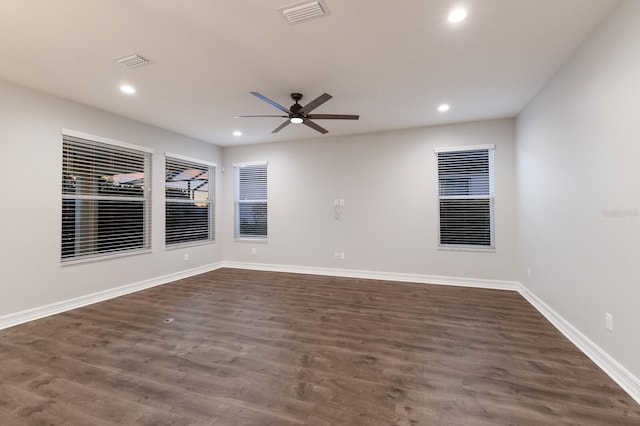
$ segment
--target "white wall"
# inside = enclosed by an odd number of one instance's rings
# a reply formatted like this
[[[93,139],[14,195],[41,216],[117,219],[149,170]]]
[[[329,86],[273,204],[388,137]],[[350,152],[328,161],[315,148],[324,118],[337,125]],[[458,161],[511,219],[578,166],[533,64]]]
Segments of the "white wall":
[[[621,2],[612,14],[555,76],[518,117],[517,169],[518,173],[519,260],[518,275],[521,282],[580,331],[635,375],[640,378],[640,189],[640,169],[638,163],[640,153],[640,1]],[[605,311],[614,315],[614,333],[605,330]],[[532,268],[532,278],[525,273],[528,266]]]
[[[164,151],[171,152],[220,163],[220,150],[215,146],[85,106],[8,83],[0,80],[0,133],[2,152],[0,163],[0,316],[134,283],[213,263],[222,259],[221,244],[212,244],[189,248],[190,262],[184,262],[183,255],[186,250],[164,251]],[[149,147],[155,149],[153,160],[153,213],[152,253],[91,263],[64,266],[60,264],[61,215],[61,172],[62,152],[61,127]]]
[[[224,181],[224,242],[225,259],[230,261],[385,272],[405,273],[496,280],[514,280],[516,275],[515,220],[515,119],[506,119],[343,137],[325,137],[309,140],[224,148],[223,155],[226,171]],[[435,147],[496,144],[496,252],[438,250],[438,213]],[[233,241],[233,162],[268,160],[269,218],[269,243],[263,244]],[[333,199],[345,199],[340,220],[334,220]],[[346,252],[346,261],[334,260],[334,251]],[[255,246],[258,254],[250,255]]]

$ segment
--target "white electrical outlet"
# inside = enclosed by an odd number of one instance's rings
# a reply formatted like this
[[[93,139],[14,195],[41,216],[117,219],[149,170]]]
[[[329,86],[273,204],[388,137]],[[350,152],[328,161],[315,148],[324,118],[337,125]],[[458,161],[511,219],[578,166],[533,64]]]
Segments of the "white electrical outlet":
[[[257,253],[257,252],[256,248],[252,248],[251,250],[251,254],[254,255],[258,254]]]
[[[334,254],[334,258],[336,259],[340,259],[340,253],[336,251]]]
[[[606,329],[612,332],[613,332],[613,318],[612,314],[608,313],[606,313],[605,316],[605,325]]]
[[[345,260],[345,254],[346,253],[342,252],[340,254],[340,260]]]
[[[333,202],[334,207],[338,207],[339,205],[339,201],[338,199],[334,199]]]
[[[527,275],[530,279],[532,276],[532,271],[531,267],[527,267]]]
[[[342,206],[346,205],[345,204],[345,200],[344,199],[340,199],[339,201],[339,205]]]
[[[184,257],[184,261],[187,262],[189,261],[189,254],[187,253],[185,253],[183,259]]]

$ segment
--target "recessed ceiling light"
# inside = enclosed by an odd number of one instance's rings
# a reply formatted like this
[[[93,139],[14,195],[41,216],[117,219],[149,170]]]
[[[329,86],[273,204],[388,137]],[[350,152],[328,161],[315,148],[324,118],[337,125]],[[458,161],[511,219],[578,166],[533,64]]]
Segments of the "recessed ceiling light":
[[[233,135],[237,137],[242,136],[242,132],[240,131],[235,131],[234,130]]]
[[[123,85],[119,87],[121,91],[126,94],[133,94],[136,92],[135,88],[129,85]]]
[[[290,122],[294,124],[301,124],[303,121],[303,119],[299,117],[294,117],[290,119]]]
[[[466,18],[467,14],[466,10],[461,8],[456,8],[449,13],[448,17],[448,21],[451,23],[457,23],[462,21]]]
[[[438,111],[443,112],[445,112],[449,110],[450,109],[450,105],[446,104],[442,104],[438,106]]]

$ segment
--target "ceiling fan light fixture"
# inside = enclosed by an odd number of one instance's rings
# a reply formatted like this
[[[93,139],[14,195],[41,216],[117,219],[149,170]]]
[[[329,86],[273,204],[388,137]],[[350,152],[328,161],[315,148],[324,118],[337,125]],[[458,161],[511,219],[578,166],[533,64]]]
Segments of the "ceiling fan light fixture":
[[[302,118],[298,117],[293,117],[289,119],[292,124],[299,124],[303,123],[304,120]]]

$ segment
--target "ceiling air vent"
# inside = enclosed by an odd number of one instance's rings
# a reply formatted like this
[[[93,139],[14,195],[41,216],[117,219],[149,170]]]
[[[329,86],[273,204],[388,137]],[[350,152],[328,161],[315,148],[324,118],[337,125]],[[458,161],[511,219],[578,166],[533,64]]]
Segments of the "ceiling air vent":
[[[141,55],[137,53],[132,53],[119,57],[115,59],[116,62],[129,68],[135,68],[143,66],[152,63],[151,59],[146,58]]]
[[[287,21],[292,24],[323,16],[329,15],[329,11],[328,9],[322,0],[312,1],[304,0],[278,8],[278,9]]]

